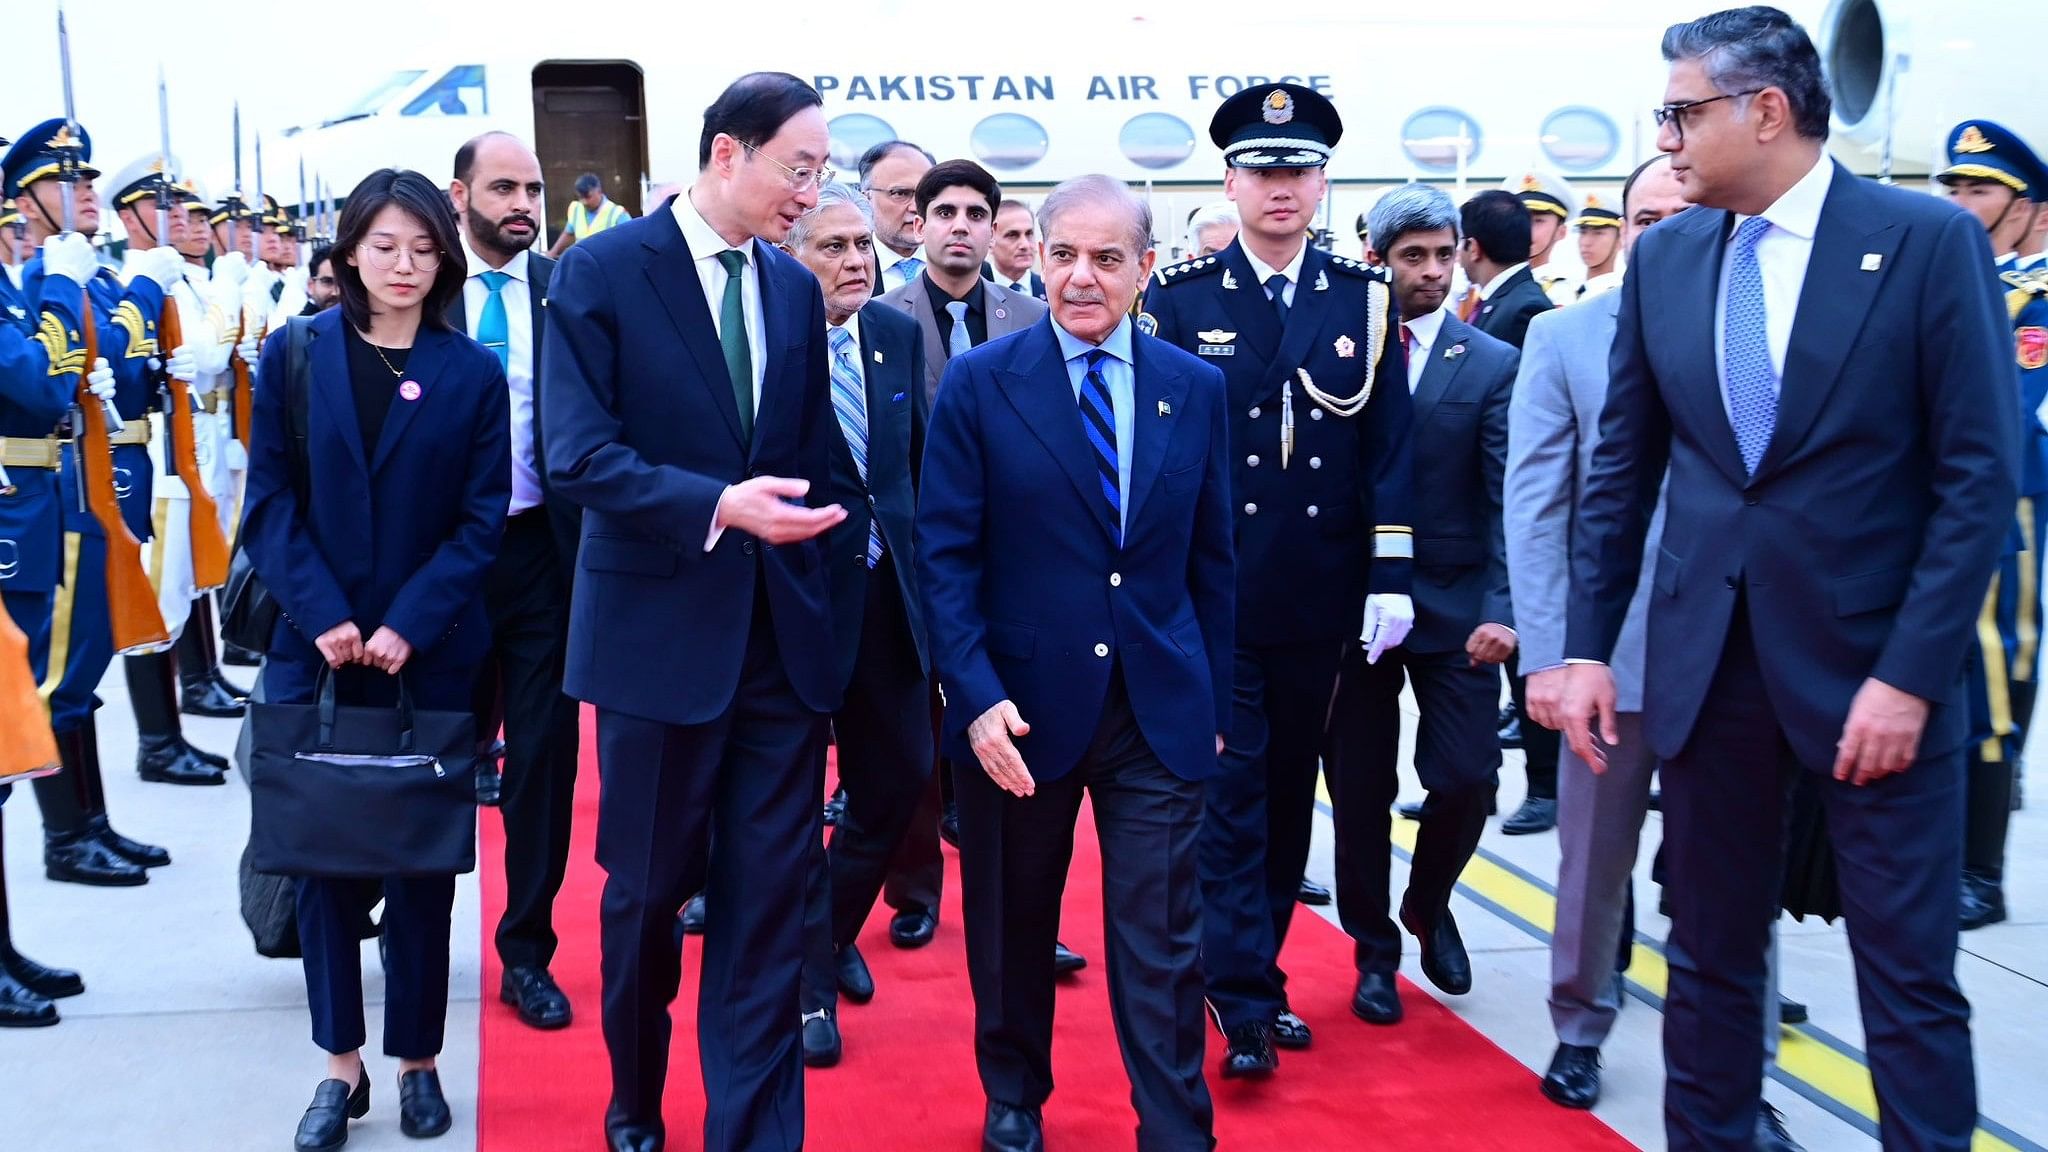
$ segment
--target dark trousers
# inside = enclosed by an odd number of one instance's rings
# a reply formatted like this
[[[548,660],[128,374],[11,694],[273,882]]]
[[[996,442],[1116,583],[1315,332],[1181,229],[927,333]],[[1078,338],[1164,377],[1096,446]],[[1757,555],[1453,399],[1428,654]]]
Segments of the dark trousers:
[[[1682,754],[1660,765],[1671,921],[1665,1032],[1667,1137],[1672,1152],[1721,1151],[1753,1148],[1768,992],[1766,949],[1782,892],[1788,788],[1801,770],[1771,704],[1745,611],[1737,607],[1701,716]],[[1838,868],[1884,1148],[1917,1152],[1962,1152],[1970,1147],[1977,1107],[1966,1001],[1955,978],[1964,785],[1960,752],[1917,761],[1908,771],[1859,787],[1824,776],[1819,787]]]
[[[954,775],[952,762],[936,756],[934,769],[928,774],[905,829],[887,863],[883,900],[898,912],[930,911],[936,916],[943,894],[944,862],[938,828]],[[935,748],[943,705],[937,702],[933,692],[932,727]],[[969,770],[979,772],[979,765],[969,765]]]
[[[1202,1069],[1201,893],[1191,868],[1202,819],[1203,786],[1174,776],[1155,756],[1139,730],[1119,673],[1114,675],[1091,745],[1073,770],[1055,780],[1039,780],[1034,796],[1020,799],[1001,790],[981,771],[962,771],[956,780],[961,832],[961,879],[970,983],[976,1005],[976,1057],[987,1098],[1032,1109],[1043,1105],[1053,1090],[1051,1055],[1055,994],[1053,955],[1083,789],[1092,800],[1102,858],[1104,922],[1112,1013],[1139,1123],[1136,1147],[1147,1152],[1212,1149],[1213,1110]]]
[[[569,851],[579,742],[577,702],[561,693],[568,601],[568,581],[543,507],[508,518],[502,546],[488,576],[483,594],[493,630],[493,648],[479,676],[480,717],[502,711],[506,747],[500,809],[505,835],[506,908],[496,931],[496,948],[505,966],[548,966],[558,943],[552,920],[553,903],[563,883]],[[487,742],[497,730],[496,723],[479,723],[478,736]]]
[[[1210,780],[1198,855],[1203,901],[1203,958],[1209,1001],[1225,1031],[1249,1020],[1269,1023],[1286,1007],[1285,978],[1276,961],[1291,920],[1307,859],[1313,823],[1318,763],[1344,642],[1236,649],[1232,725],[1217,777]]]
[[[805,954],[803,1009],[810,1012],[837,1004],[833,950],[853,943],[880,894],[892,854],[904,836],[931,779],[933,760],[930,687],[912,645],[892,558],[885,555],[881,566],[867,575],[866,604],[852,678],[833,724],[838,751],[838,778],[846,786],[847,804],[828,849],[815,852],[805,900]]]
[[[1509,683],[1511,699],[1521,720],[1521,730],[1527,780],[1527,798],[1553,799],[1557,798],[1557,780],[1561,738],[1557,732],[1527,719],[1526,678],[1519,673],[1518,654],[1510,656],[1504,667]]]
[[[764,593],[758,590],[740,682],[728,712],[706,725],[675,726],[602,709],[597,713],[601,794],[596,858],[607,874],[601,905],[603,1025],[614,1080],[606,1124],[664,1132],[661,1109],[671,1030],[668,1008],[678,991],[681,958],[675,922],[684,900],[701,889],[708,897],[698,1012],[700,1062],[706,1097],[705,1152],[792,1152],[804,1143],[804,1104],[799,1032],[799,986],[802,963],[801,901],[819,816],[824,717],[806,708],[786,679]]]
[[[444,1039],[449,984],[451,913],[455,890],[454,876],[386,877],[381,884],[385,910],[381,921],[386,951],[386,1000],[384,1010],[384,1054],[401,1059],[426,1059],[439,1055]],[[335,1055],[358,1050],[366,1043],[362,990],[360,925],[377,897],[377,888],[354,878],[301,878],[296,882],[298,922],[314,1043]]]
[[[1336,850],[1337,904],[1342,925],[1355,942],[1355,961],[1359,972],[1393,973],[1399,966],[1403,939],[1390,914],[1390,807],[1398,790],[1400,727],[1399,697],[1404,683],[1412,683],[1420,712],[1414,755],[1415,768],[1429,794],[1417,836],[1404,903],[1428,926],[1446,912],[1455,883],[1478,845],[1500,757],[1495,724],[1499,677],[1492,665],[1471,666],[1465,652],[1417,654],[1397,647],[1368,664],[1363,647],[1351,645],[1346,655],[1332,712],[1324,762],[1332,795]]]

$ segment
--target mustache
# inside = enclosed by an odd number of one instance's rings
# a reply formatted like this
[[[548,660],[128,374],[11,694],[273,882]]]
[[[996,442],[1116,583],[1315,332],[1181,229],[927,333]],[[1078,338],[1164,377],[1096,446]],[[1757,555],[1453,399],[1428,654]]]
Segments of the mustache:
[[[1068,290],[1061,293],[1062,302],[1073,304],[1107,304],[1106,296],[1103,292],[1095,290]]]

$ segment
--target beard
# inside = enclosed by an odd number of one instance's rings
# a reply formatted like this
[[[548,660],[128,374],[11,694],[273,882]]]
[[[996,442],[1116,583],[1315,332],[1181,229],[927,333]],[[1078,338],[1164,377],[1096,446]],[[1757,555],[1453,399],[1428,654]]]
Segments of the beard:
[[[472,206],[465,211],[465,221],[471,241],[476,246],[489,249],[495,254],[508,258],[529,247],[533,235],[538,235],[539,225],[533,217],[521,215],[507,217],[502,220],[494,220],[484,215]],[[503,225],[511,220],[526,220],[532,227],[532,233],[525,242],[508,236]]]

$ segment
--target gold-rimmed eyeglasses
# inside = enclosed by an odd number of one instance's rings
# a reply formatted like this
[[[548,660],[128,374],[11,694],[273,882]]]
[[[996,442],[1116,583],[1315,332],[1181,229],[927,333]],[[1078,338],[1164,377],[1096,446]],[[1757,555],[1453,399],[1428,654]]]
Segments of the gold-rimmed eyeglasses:
[[[837,175],[831,167],[806,167],[792,168],[745,141],[740,141],[741,145],[750,153],[768,160],[783,171],[792,190],[799,192],[831,183]]]
[[[376,270],[388,272],[398,267],[401,256],[409,259],[411,266],[417,271],[429,273],[437,271],[444,255],[437,249],[415,249],[386,244],[363,243],[358,246],[357,252]]]

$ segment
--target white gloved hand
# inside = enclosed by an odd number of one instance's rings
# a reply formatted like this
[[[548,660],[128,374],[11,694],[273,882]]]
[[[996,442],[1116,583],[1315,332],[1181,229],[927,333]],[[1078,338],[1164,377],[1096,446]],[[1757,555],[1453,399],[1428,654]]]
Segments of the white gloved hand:
[[[172,352],[165,365],[166,370],[171,378],[189,385],[197,380],[198,372],[197,361],[189,346],[181,344]]]
[[[285,270],[281,275],[284,294],[288,297],[295,294],[304,298],[309,282],[309,275],[306,269],[294,266]]]
[[[259,334],[251,333],[236,345],[236,353],[252,370],[257,367],[260,359],[262,342]]]
[[[184,280],[186,265],[181,255],[174,248],[160,247],[141,254],[140,271],[169,293],[173,287]]]
[[[95,359],[92,370],[86,377],[86,385],[89,392],[98,399],[104,401],[112,400],[116,392],[116,382],[109,363],[103,356]]]
[[[89,239],[75,232],[50,237],[44,243],[41,250],[45,272],[71,281],[82,288],[91,281],[98,271],[97,256]]]
[[[239,440],[224,431],[225,439],[223,443],[223,458],[230,470],[238,473],[246,471],[248,462],[246,450]]]
[[[1414,609],[1411,597],[1404,594],[1369,594],[1366,603],[1360,641],[1366,647],[1368,663],[1374,663],[1386,651],[1399,646],[1410,632],[1414,622]]]
[[[215,283],[239,287],[248,277],[250,270],[248,259],[244,253],[236,251],[216,259],[212,267],[212,275]]]

